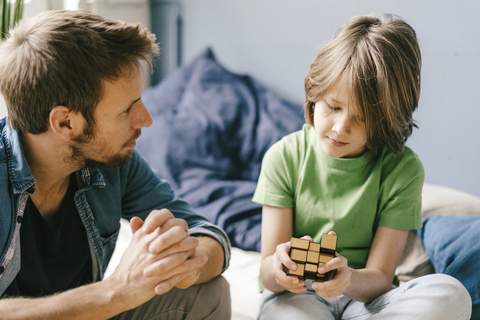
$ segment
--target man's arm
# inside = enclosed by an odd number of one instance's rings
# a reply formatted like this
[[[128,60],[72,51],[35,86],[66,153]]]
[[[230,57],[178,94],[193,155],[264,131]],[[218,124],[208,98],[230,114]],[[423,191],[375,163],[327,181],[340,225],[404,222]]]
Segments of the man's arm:
[[[214,239],[210,237],[206,236],[196,236],[196,238],[200,240],[200,243],[196,250],[198,254],[208,256],[208,261],[205,266],[200,268],[200,275],[198,279],[194,284],[199,284],[207,282],[219,275],[220,275],[224,268],[224,250],[220,244]]]
[[[181,273],[170,279],[158,285],[155,292],[160,295],[169,291],[174,287],[181,289],[185,289],[191,286],[207,282],[219,275],[220,275],[223,270],[224,258],[223,247],[215,240],[207,236],[194,237],[199,240],[199,245],[194,256],[192,257],[204,256],[202,257],[207,257],[205,265],[195,270],[188,272]]]
[[[218,241],[209,236],[198,234],[189,238],[198,240],[198,245],[194,251],[192,251],[185,263],[188,264],[190,259],[200,259],[206,263],[197,269],[189,269],[187,272],[180,268],[176,270],[177,272],[173,277],[163,282],[156,287],[155,292],[160,295],[169,291],[174,287],[184,289],[194,285],[206,282],[221,274],[225,267],[225,254],[224,250],[229,249],[223,247]],[[181,224],[185,223],[184,228],[187,229],[186,222],[181,219],[172,219],[167,222],[164,221],[166,209],[152,212],[144,222],[137,218],[132,218],[131,222],[132,226],[132,231],[134,234],[141,228],[142,232],[150,232],[160,227],[162,231],[171,228],[173,224]],[[150,245],[149,249],[151,253],[157,253],[161,252],[162,242],[161,238],[156,238]],[[154,264],[148,268],[147,275],[155,274],[160,272]]]
[[[70,319],[107,319],[123,311],[120,302],[115,307],[115,301],[121,301],[116,296],[117,292],[112,288],[106,287],[104,282],[98,282],[52,296],[41,298],[5,298],[0,300],[0,312],[2,315],[2,319]]]
[[[112,275],[103,281],[81,287],[51,296],[42,298],[6,298],[0,300],[0,312],[2,319],[106,319],[125,311],[136,307],[151,299],[155,294],[155,287],[174,277],[179,274],[187,274],[204,266],[205,262],[201,256],[191,256],[200,242],[195,237],[190,237],[179,221],[166,218],[165,229],[159,228],[148,234],[141,231],[135,232],[129,245]],[[153,240],[160,240],[162,246],[159,253],[153,255],[150,250]],[[150,274],[145,270],[155,267]],[[164,215],[169,216],[167,211]]]
[[[207,236],[198,236],[196,237],[199,241],[199,245],[197,248],[195,255],[202,255],[208,257],[207,263],[202,267],[197,270],[192,271],[186,278],[174,286],[183,290],[193,285],[204,283],[209,281],[223,272],[224,264],[224,252],[222,246],[214,239]]]
[[[191,257],[196,256],[205,256],[208,260],[206,270],[200,270],[194,284],[207,281],[218,275],[227,267],[230,256],[230,243],[227,235],[219,227],[209,223],[206,218],[195,213],[194,208],[178,195],[168,182],[159,178],[146,161],[138,152],[134,151],[134,154],[129,164],[125,167],[123,176],[127,182],[123,191],[126,205],[122,206],[122,215],[131,221],[137,220],[138,224],[131,230],[134,234],[140,227],[144,233],[149,233],[159,227],[166,229],[164,216],[160,213],[165,210],[169,211],[173,214],[176,221],[183,221],[185,229],[195,238],[206,238],[205,247],[203,243],[199,246],[199,250],[193,252]],[[155,247],[160,240],[152,244],[151,253],[160,252]],[[184,279],[179,275],[170,282],[179,282]],[[210,249],[206,245],[211,242],[215,249]],[[218,257],[223,257],[224,261],[217,261]],[[210,270],[216,270],[210,277]],[[223,270],[217,271],[218,266]]]

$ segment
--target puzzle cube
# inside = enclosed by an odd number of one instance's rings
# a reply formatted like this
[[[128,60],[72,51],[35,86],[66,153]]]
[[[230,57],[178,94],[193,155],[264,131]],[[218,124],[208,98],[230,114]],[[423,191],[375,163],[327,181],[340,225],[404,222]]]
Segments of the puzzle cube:
[[[297,270],[291,270],[285,267],[285,271],[288,276],[295,276],[302,280],[325,281],[333,279],[336,273],[335,270],[329,272],[325,274],[321,274],[317,273],[318,267],[332,260],[335,256],[337,242],[337,238],[335,235],[323,234],[320,243],[315,243],[305,239],[293,238],[291,240],[291,248],[289,253],[290,257],[297,265]]]

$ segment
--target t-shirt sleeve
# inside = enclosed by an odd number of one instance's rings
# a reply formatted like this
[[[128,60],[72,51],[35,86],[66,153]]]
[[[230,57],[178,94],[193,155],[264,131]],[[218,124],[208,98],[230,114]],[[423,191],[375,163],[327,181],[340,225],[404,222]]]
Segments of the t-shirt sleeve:
[[[401,157],[400,161],[391,161],[389,173],[383,182],[381,192],[382,196],[379,203],[380,209],[380,214],[378,224],[382,226],[397,229],[416,229],[422,227],[421,216],[421,197],[424,180],[424,169],[422,164],[416,155],[411,150],[406,148],[405,152]]]
[[[273,145],[266,153],[263,159],[261,170],[256,189],[252,201],[263,205],[267,205],[277,207],[294,207],[294,196],[293,177],[294,173],[292,160],[288,152],[289,148],[285,144],[285,140],[283,139]]]

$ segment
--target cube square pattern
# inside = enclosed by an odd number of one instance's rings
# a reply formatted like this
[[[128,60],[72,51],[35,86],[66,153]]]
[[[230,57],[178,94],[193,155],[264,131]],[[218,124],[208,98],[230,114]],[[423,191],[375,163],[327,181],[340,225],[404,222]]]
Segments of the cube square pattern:
[[[323,234],[320,243],[315,243],[305,239],[291,238],[291,248],[289,253],[290,257],[297,265],[297,270],[291,270],[285,267],[285,271],[288,276],[295,276],[302,280],[322,281],[326,281],[334,278],[336,273],[335,270],[330,271],[324,274],[319,274],[317,271],[320,266],[330,261],[335,257],[337,242],[337,236],[335,235]]]

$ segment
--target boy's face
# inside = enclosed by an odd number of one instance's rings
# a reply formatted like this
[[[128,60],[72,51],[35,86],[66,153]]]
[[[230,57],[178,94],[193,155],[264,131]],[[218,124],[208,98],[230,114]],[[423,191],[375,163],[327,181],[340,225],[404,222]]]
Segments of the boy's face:
[[[85,133],[73,141],[71,145],[74,161],[79,162],[80,166],[113,167],[120,167],[126,165],[131,158],[134,147],[143,127],[148,127],[152,125],[152,116],[140,99],[143,92],[143,71],[140,66],[133,65],[124,70],[124,76],[112,82],[104,81],[104,94],[99,104],[94,111],[95,127],[92,134]]]
[[[315,103],[314,118],[314,125],[317,136],[325,153],[332,157],[345,158],[351,158],[361,156],[366,150],[366,132],[364,123],[360,116],[354,114],[354,108],[348,105],[349,99],[347,88],[342,81],[339,81],[328,90],[321,100]]]

